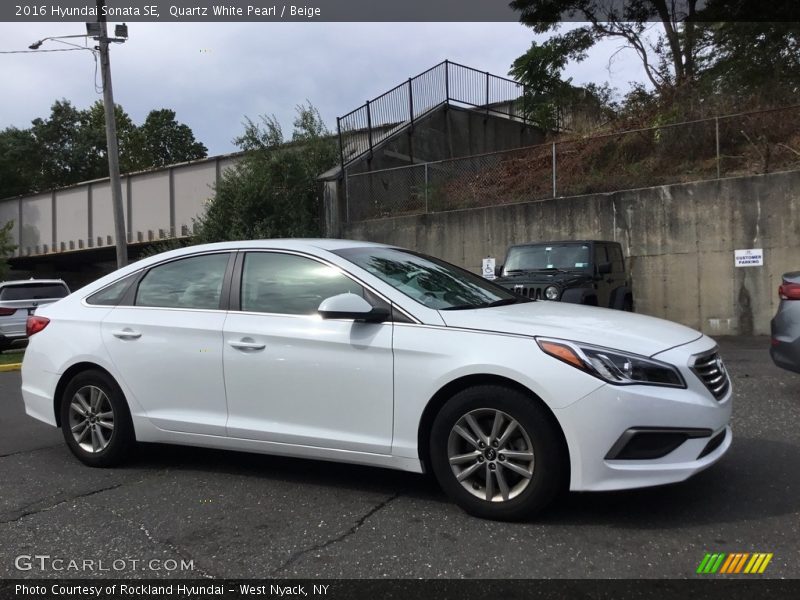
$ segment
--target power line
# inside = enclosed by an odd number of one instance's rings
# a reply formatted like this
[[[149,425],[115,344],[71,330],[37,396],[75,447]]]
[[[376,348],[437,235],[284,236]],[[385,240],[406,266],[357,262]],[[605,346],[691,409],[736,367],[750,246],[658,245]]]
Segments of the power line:
[[[75,48],[53,49],[29,50],[1,51],[0,50],[0,54],[6,54],[29,53],[54,52],[61,52],[83,50],[87,50],[94,51],[89,48],[81,47],[77,47]]]

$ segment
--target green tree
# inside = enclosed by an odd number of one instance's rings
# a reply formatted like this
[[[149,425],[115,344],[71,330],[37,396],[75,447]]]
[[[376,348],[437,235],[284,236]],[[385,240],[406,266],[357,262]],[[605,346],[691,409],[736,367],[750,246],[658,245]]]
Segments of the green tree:
[[[512,0],[511,7],[520,12],[520,21],[538,33],[552,33],[551,37],[543,43],[536,43],[512,65],[511,74],[537,92],[557,98],[570,90],[569,81],[561,80],[561,73],[568,62],[584,60],[590,48],[600,40],[617,39],[637,54],[646,76],[660,101],[674,105],[683,102],[690,106],[699,94],[754,93],[777,89],[795,93],[800,89],[800,27],[793,15],[799,15],[796,0],[783,0],[755,5],[747,0],[625,0]],[[565,33],[557,33],[564,19],[581,22],[580,26]],[[641,86],[633,96],[637,101],[643,99]]]
[[[337,163],[337,150],[333,138],[325,127],[317,110],[309,104],[298,106],[291,142],[285,142],[280,124],[273,116],[263,116],[258,123],[247,119],[243,135],[233,141],[247,152],[238,164],[225,172],[205,212],[197,221],[195,239],[200,242],[260,238],[317,236],[321,234],[320,218],[322,209],[317,176]]]
[[[159,109],[150,112],[138,130],[138,156],[143,168],[161,167],[176,163],[199,159],[207,156],[207,149],[205,145],[195,139],[193,132],[188,126],[177,121],[175,111],[168,109]]]
[[[11,240],[11,233],[14,225],[14,221],[9,221],[0,228],[0,281],[5,279],[9,268],[7,260],[7,257],[11,255],[17,247]]]
[[[31,189],[39,186],[42,177],[36,141],[30,130],[22,130],[10,127],[0,132],[0,197],[14,196],[26,193]]]
[[[716,22],[703,25],[713,51],[702,60],[703,72],[700,79],[707,93],[730,95],[738,99],[755,97],[770,103],[795,103],[800,87],[800,23],[787,21],[766,23],[738,22]],[[710,9],[723,12],[723,3],[711,4]]]
[[[108,177],[107,141],[105,126],[105,111],[102,101],[97,101],[88,109],[82,112],[82,130],[76,133],[75,137],[87,153],[87,158],[92,164],[85,169],[91,173],[90,179]],[[140,150],[139,137],[139,129],[131,118],[120,105],[115,105],[115,117],[119,150],[120,170],[124,173],[141,169],[139,155]]]
[[[636,52],[642,64],[646,77],[659,92],[694,80],[697,55],[702,49],[702,41],[696,34],[697,0],[630,0],[623,3],[606,0],[512,0],[511,7],[520,12],[520,21],[538,33],[554,32],[558,30],[561,19],[567,18],[587,23],[567,33],[553,36],[546,43],[548,52],[555,55],[549,62],[581,60],[595,43],[603,39],[617,39]],[[660,23],[662,31],[655,37],[652,26],[654,22]]]
[[[8,128],[0,133],[0,198],[63,186],[108,176],[108,166],[104,107],[100,100],[84,111],[75,107],[67,100],[63,99],[55,102],[48,117],[34,119],[29,129]],[[142,125],[138,127],[120,105],[116,105],[115,111],[120,157],[120,168],[123,173],[146,169],[206,157],[207,148],[196,140],[190,128],[176,120],[174,111],[167,109],[152,110]]]
[[[525,84],[524,110],[531,119],[539,125],[548,129],[556,129],[559,125],[559,111],[561,107],[570,106],[574,111],[582,107],[587,110],[593,109],[599,115],[608,116],[614,113],[613,91],[607,86],[599,86],[592,84],[581,87],[574,86],[571,79],[564,79],[562,73],[569,61],[582,61],[586,56],[587,51],[594,43],[594,39],[582,28],[561,36],[556,36],[542,43],[533,42],[528,51],[513,62],[509,74],[517,80]]]

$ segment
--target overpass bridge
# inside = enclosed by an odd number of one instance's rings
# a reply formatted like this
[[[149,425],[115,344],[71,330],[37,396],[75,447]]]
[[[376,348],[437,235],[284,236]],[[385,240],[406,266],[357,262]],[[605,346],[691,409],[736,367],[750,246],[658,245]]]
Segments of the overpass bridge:
[[[100,272],[106,272],[113,266],[115,241],[109,178],[104,178],[31,195],[0,200],[0,224],[13,221],[12,238],[18,249],[9,260],[13,270],[38,276],[51,275],[72,278],[76,285],[95,276],[97,269],[87,268],[100,262]],[[123,175],[122,181],[123,202],[129,252],[133,258],[147,244],[158,240],[187,237],[192,234],[195,219],[202,211],[222,173],[236,163],[241,154],[236,153],[172,165],[168,167]],[[86,270],[86,278],[79,275]]]

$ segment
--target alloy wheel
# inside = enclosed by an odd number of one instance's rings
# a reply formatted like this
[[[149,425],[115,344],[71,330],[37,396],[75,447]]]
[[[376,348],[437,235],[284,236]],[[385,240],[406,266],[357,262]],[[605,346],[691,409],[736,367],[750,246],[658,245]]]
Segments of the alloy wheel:
[[[77,390],[70,401],[69,410],[69,424],[74,440],[84,451],[95,454],[101,452],[109,445],[114,432],[114,411],[108,396],[100,387],[88,385]]]
[[[482,408],[471,411],[460,418],[453,427],[450,433],[447,446],[448,460],[453,474],[462,487],[478,498],[492,502],[506,502],[518,496],[531,484],[535,464],[533,447],[530,437],[520,423],[505,412],[496,409]]]

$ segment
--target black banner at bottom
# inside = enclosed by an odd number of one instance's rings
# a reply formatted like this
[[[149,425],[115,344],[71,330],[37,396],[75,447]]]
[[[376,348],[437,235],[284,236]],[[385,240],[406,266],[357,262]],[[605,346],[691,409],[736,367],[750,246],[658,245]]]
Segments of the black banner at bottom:
[[[153,580],[71,579],[7,580],[0,581],[0,600],[46,599],[69,600],[175,599],[234,600],[242,599],[295,600],[310,598],[321,600],[543,600],[560,598],[602,600],[639,599],[667,600],[702,599],[748,600],[762,598],[776,600],[800,598],[800,580],[704,578],[683,580],[563,580],[559,579],[537,580],[300,580]]]

